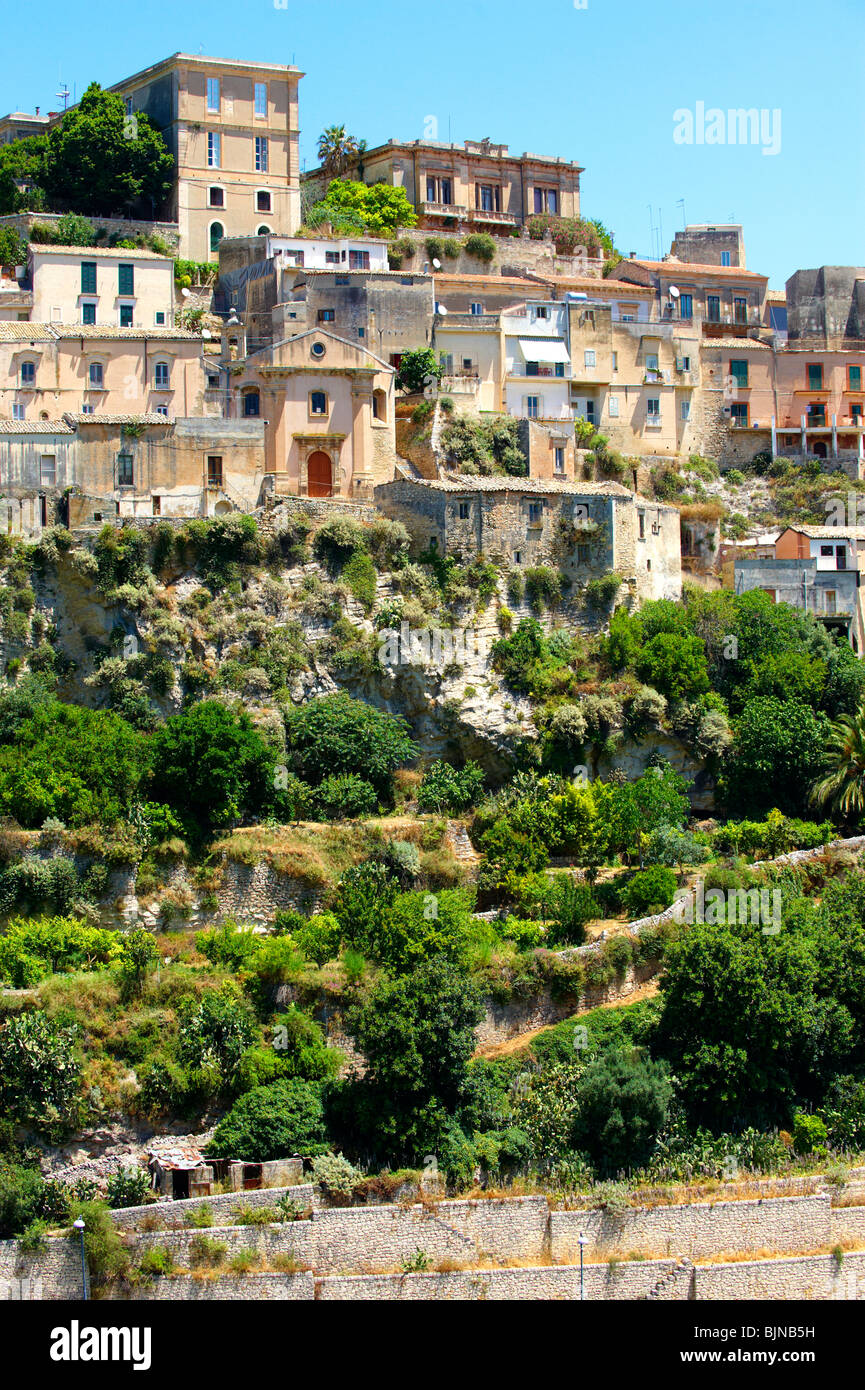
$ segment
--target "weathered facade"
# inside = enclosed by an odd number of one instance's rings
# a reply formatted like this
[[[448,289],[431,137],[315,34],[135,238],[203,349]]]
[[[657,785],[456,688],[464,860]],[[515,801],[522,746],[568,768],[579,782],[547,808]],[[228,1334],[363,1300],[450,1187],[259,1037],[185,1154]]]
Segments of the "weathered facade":
[[[862,576],[865,571],[865,526],[795,526],[783,531],[774,545],[774,557],[735,558],[734,589],[739,593],[754,589],[764,590],[777,602],[783,602],[809,613],[833,632],[845,636],[857,654],[865,654],[865,607],[862,600]]]
[[[593,579],[615,571],[638,600],[681,597],[679,513],[675,508],[639,497],[617,483],[587,483],[450,475],[436,481],[399,479],[375,489],[375,501],[387,514],[405,523],[419,547],[436,549],[441,555],[485,556],[516,569],[540,565],[557,565],[576,588]]]
[[[32,291],[31,317],[36,322],[70,325],[76,324],[134,328],[172,328],[174,324],[174,276],[172,259],[147,250],[29,244],[27,276],[21,287]]]

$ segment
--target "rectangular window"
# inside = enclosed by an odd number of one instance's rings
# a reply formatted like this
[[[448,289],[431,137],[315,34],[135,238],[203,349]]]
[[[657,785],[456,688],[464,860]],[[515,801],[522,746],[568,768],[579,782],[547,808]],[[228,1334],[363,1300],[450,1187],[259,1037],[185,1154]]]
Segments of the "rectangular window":
[[[807,368],[808,378],[807,384],[809,390],[823,390],[823,368],[822,364],[809,364]]]
[[[123,452],[117,455],[117,483],[119,487],[132,486],[134,482],[134,473],[133,458],[132,454]]]
[[[684,400],[681,404],[681,420],[686,423],[690,418],[690,401]]]
[[[733,302],[734,312],[734,322],[739,325],[747,324],[747,299],[734,296]]]
[[[716,323],[720,323],[721,319],[720,308],[720,297],[715,295],[707,295],[707,318],[709,322]]]
[[[479,302],[472,302],[470,308],[471,314],[474,316],[481,316],[484,312],[484,305]]]
[[[346,287],[350,285],[350,278],[346,275],[339,275],[335,277],[335,285],[338,287]]]
[[[271,212],[271,195],[268,191],[258,190],[256,197],[256,203],[257,211],[267,213]]]
[[[591,562],[591,547],[584,543],[577,544],[577,561],[579,565],[589,565]]]
[[[543,190],[539,188],[534,188],[534,211],[536,215],[545,212]]]
[[[649,372],[657,372],[659,369],[659,357],[657,353],[646,353],[646,370]]]
[[[693,315],[693,296],[689,293],[682,293],[679,300],[680,318],[688,320],[692,319]]]
[[[444,205],[452,205],[452,181],[448,178],[443,178],[440,185],[441,193],[440,191],[441,203]]]
[[[527,414],[528,418],[539,418],[540,414],[540,397],[536,396],[529,396],[527,399]]]
[[[268,141],[267,137],[255,136],[255,168],[256,172],[267,172],[268,168]]]
[[[134,283],[134,266],[127,264],[121,264],[118,268],[118,295],[131,297],[135,295]]]
[[[154,495],[152,498],[152,507],[154,516],[161,516],[161,497]]]
[[[647,416],[651,418],[660,418],[660,398],[649,398],[647,401]]]
[[[729,267],[731,264],[731,253],[728,251],[721,251],[721,267]]]
[[[327,413],[327,396],[325,392],[317,391],[310,392],[310,413],[315,416],[325,416]]]
[[[165,311],[155,311],[155,326],[166,326],[166,315]]]
[[[209,207],[220,208],[224,207],[224,191],[221,187],[213,186],[209,188]]]
[[[609,416],[612,418],[619,418],[619,398],[616,396],[609,397],[608,410]]]
[[[690,372],[691,368],[691,360],[689,356],[684,356],[680,359],[681,365],[680,370],[683,372]]]
[[[161,416],[167,419],[168,413],[168,406],[165,404],[156,404],[156,414]]]
[[[848,365],[848,390],[852,392],[860,392],[862,389],[862,369],[860,365]]]
[[[156,390],[169,390],[169,364],[165,362],[156,362],[154,369],[154,386]]]
[[[12,410],[13,420],[25,420],[25,408],[24,404],[18,403],[13,403]]]
[[[748,426],[748,419],[749,407],[747,403],[734,402],[731,406],[731,421],[733,426],[737,428],[743,428]]]
[[[641,511],[638,513],[639,531],[639,539],[644,540],[645,538],[645,513]]]
[[[326,251],[325,254],[325,261],[326,265],[340,264],[340,257],[338,252]]]
[[[259,117],[267,117],[267,83],[254,83],[254,107],[255,115]]]
[[[32,362],[22,362],[20,369],[20,382],[21,386],[33,386],[35,383],[35,364]]]
[[[129,305],[121,305],[119,309],[119,326],[122,328],[130,328],[134,326],[134,322],[133,317],[134,313],[133,306]]]
[[[103,389],[104,383],[104,371],[102,363],[92,362],[89,367],[89,383],[90,389],[99,390]]]
[[[556,215],[558,212],[558,194],[557,190],[537,187],[534,190],[534,210],[536,214],[546,212]]]
[[[223,465],[221,456],[207,456],[207,486],[210,488],[217,488],[222,486],[223,480]]]
[[[40,481],[43,486],[48,486],[52,487],[56,485],[56,455],[42,455],[40,462]]]
[[[354,250],[349,250],[349,268],[352,270],[370,270],[370,254],[368,251]]]
[[[542,503],[538,502],[530,502],[528,506],[528,523],[530,526],[542,524]]]
[[[426,201],[433,203],[438,202],[437,191],[437,180],[433,177],[428,176],[426,182]]]
[[[217,132],[209,131],[207,137],[207,163],[209,168],[219,168],[221,165],[221,135]]]
[[[738,389],[744,389],[748,387],[749,376],[748,375],[748,364],[747,360],[731,360],[729,364],[729,374]]]
[[[824,428],[826,424],[826,408],[824,403],[811,403],[808,407],[807,412],[809,426]]]
[[[847,559],[846,546],[842,545],[837,545],[836,550],[837,570],[846,570],[847,566]]]
[[[548,320],[550,316],[549,309],[544,306],[539,306],[535,308],[534,313],[536,319]]]
[[[81,294],[95,294],[97,290],[96,275],[97,268],[95,263],[86,262],[82,262],[81,267]]]
[[[220,113],[220,81],[216,78],[207,78],[207,108],[208,112]]]
[[[614,351],[612,354],[612,370],[614,373],[618,371],[618,353]]]
[[[594,350],[584,350],[584,366],[587,368],[594,368],[596,365],[596,354]]]
[[[564,447],[556,447],[554,452],[555,458],[554,464],[556,472],[563,472],[565,468],[565,451]]]
[[[464,501],[459,503],[459,519],[464,520],[469,519],[470,513],[470,503]]]
[[[851,420],[853,424],[861,425],[863,414],[863,405],[860,403],[853,403],[851,406]]]
[[[320,309],[317,316],[318,322],[335,322],[335,310],[331,308],[326,309]]]

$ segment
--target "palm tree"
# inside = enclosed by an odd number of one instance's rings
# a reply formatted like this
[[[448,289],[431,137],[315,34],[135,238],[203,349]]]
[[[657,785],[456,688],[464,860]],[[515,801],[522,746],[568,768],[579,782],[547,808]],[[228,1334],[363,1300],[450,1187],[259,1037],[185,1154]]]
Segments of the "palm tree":
[[[351,136],[346,134],[345,125],[326,127],[318,141],[318,155],[325,173],[331,177],[339,177],[356,161],[358,148],[357,141]]]
[[[827,774],[813,785],[811,797],[819,805],[832,808],[849,818],[862,815],[865,810],[865,701],[854,715],[841,715],[831,727],[826,754]]]

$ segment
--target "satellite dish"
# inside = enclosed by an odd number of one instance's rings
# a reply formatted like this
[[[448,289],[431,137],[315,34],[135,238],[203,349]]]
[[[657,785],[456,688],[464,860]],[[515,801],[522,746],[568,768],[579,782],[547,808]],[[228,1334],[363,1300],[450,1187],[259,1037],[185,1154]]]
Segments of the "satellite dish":
[[[436,258],[434,258],[432,263],[434,268],[437,270],[441,270],[441,262]]]
[[[436,305],[437,313],[441,316],[447,316],[448,311],[445,306],[441,305]]]
[[[202,330],[201,335],[202,339],[209,340],[212,338],[212,334],[210,330],[206,328]]]
[[[181,289],[181,293],[184,298],[190,297],[190,290],[185,287]]]
[[[669,294],[671,298],[676,299],[680,298],[680,290],[675,286],[669,286]]]

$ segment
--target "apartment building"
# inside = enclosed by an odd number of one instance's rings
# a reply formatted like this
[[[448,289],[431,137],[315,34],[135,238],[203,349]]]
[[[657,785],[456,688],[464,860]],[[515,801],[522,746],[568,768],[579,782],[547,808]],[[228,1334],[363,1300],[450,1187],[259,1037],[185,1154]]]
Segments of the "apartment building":
[[[174,328],[174,275],[172,258],[146,250],[30,244],[28,250],[27,276],[20,286],[32,294],[30,315],[34,322],[69,325],[108,326],[123,328]]]
[[[504,236],[521,227],[535,214],[546,213],[572,218],[580,217],[580,175],[584,170],[574,162],[527,153],[512,155],[507,146],[488,141],[465,141],[462,145],[423,139],[405,143],[393,139],[363,154],[362,179],[369,184],[380,182],[403,188],[423,227],[481,230]],[[323,193],[327,180],[320,167],[304,175],[313,197]],[[349,176],[361,176],[357,168]]]
[[[162,216],[179,225],[180,256],[200,261],[215,259],[223,236],[265,235],[273,230],[292,236],[300,223],[300,202],[298,85],[304,74],[292,66],[214,58],[177,53],[111,86],[124,100],[128,116],[144,111],[161,132],[175,160],[174,186]]]
[[[734,587],[737,594],[756,588],[768,593],[777,602],[783,602],[809,613],[833,632],[846,638],[859,656],[865,653],[865,610],[863,606],[862,576],[865,571],[865,526],[810,526],[800,525],[784,529],[775,543],[773,557],[737,557],[734,566]]]
[[[219,396],[207,392],[214,369],[199,335],[179,329],[35,323],[0,323],[0,419],[31,422],[59,420],[67,413],[87,415],[153,414],[162,418],[219,413]]]
[[[51,121],[51,116],[58,113],[43,114],[37,106],[35,113],[15,112],[10,113],[0,118],[0,146],[18,140],[45,133]]]
[[[766,298],[768,278],[740,267],[686,262],[667,257],[662,262],[632,258],[621,262],[609,276],[628,284],[649,287],[654,290],[658,314],[667,320],[698,324],[703,337],[744,337],[757,334],[766,324]]]

